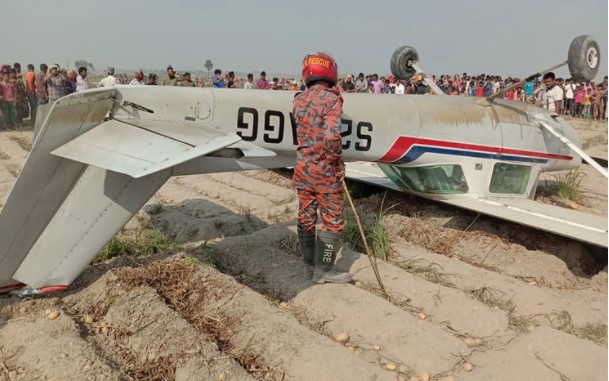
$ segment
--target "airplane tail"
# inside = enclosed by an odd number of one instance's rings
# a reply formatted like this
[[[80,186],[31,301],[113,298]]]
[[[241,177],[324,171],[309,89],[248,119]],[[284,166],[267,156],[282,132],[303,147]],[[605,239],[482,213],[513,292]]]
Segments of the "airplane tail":
[[[107,241],[107,235],[116,233],[103,230],[102,226],[110,220],[121,218],[128,221],[133,210],[137,211],[157,189],[167,171],[136,181],[129,176],[113,173],[78,162],[51,155],[52,151],[78,136],[102,123],[113,105],[114,88],[103,91],[66,97],[51,105],[45,118],[39,119],[38,132],[27,160],[7,199],[0,215],[0,290],[20,282],[34,286],[69,284],[92,258],[90,253],[97,253]],[[83,233],[99,237],[83,246],[81,241]],[[104,176],[93,176],[94,172],[105,171]],[[73,232],[67,240],[65,231]],[[121,178],[116,181],[109,181],[111,177]],[[105,198],[105,203],[99,203],[99,198]],[[85,250],[89,256],[80,256]],[[55,234],[61,230],[64,234]],[[94,199],[95,203],[87,203]]]

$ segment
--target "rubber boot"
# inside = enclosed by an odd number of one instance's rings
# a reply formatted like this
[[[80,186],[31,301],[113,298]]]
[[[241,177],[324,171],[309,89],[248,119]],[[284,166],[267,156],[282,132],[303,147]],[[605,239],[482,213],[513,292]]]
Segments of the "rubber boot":
[[[334,265],[337,253],[340,247],[340,242],[341,238],[340,234],[328,231],[319,231],[316,244],[315,261],[315,268],[313,276],[313,281],[320,284],[325,283],[350,283],[353,277],[348,273],[334,271]]]
[[[298,236],[300,244],[300,248],[304,264],[303,271],[304,278],[309,280],[313,278],[313,275],[315,267],[315,253],[316,229],[309,231],[298,229]]]

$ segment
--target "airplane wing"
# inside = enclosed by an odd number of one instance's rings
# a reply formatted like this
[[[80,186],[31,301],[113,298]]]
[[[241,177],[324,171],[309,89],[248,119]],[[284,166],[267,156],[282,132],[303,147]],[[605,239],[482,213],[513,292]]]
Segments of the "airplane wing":
[[[607,218],[534,201],[529,199],[509,198],[494,198],[439,200],[448,204],[517,223],[596,245],[607,248],[608,226]]]
[[[115,120],[109,120],[52,151],[51,154],[101,168],[128,175],[134,178],[140,178],[145,176],[226,147],[241,140],[236,134],[219,135],[209,130],[205,130],[201,128],[195,129],[193,123],[149,121],[139,121],[141,125],[131,124],[127,121]],[[140,142],[135,150],[134,142]]]
[[[608,248],[608,221],[606,217],[597,216],[556,206],[545,204],[528,199],[512,198],[485,197],[476,199],[464,198],[445,200],[434,198],[434,200],[458,207],[468,209],[483,214],[524,225],[602,247]],[[349,178],[399,191],[406,191],[408,190],[395,184],[373,163],[351,162],[346,164],[346,176]]]

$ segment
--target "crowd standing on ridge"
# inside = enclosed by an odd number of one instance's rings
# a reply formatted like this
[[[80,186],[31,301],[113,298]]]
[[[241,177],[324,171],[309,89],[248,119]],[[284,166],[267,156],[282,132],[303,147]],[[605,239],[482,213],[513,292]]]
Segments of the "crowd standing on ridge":
[[[38,73],[32,64],[27,64],[27,71],[23,73],[19,62],[12,65],[1,65],[0,90],[0,130],[19,128],[23,120],[29,117],[34,124],[37,107],[55,101],[68,94],[89,89],[88,68],[82,67],[68,71],[57,64],[40,64]],[[544,76],[542,80],[535,80],[510,90],[501,96],[506,99],[531,103],[573,117],[600,120],[607,120],[607,107],[608,81],[606,75],[601,83],[590,82],[577,82],[570,78],[555,78],[551,72],[551,77]],[[204,87],[225,88],[229,89],[303,91],[306,87],[301,79],[286,77],[269,79],[263,70],[256,80],[251,72],[241,79],[232,71],[225,74],[219,69],[214,70],[213,76],[192,76],[189,72],[179,73],[170,64],[166,69],[166,75],[160,78],[154,73],[145,74],[143,69],[137,69],[131,77],[124,73],[116,73],[114,68],[108,66],[105,77],[95,86],[102,87],[121,85]],[[409,80],[399,80],[392,76],[359,73],[356,77],[350,74],[342,76],[336,85],[344,93],[401,94],[434,94],[421,75],[414,76]],[[464,73],[451,75],[447,74],[430,77],[445,94],[456,96],[467,96],[486,97],[499,92],[519,82],[519,78],[485,74],[471,75]]]

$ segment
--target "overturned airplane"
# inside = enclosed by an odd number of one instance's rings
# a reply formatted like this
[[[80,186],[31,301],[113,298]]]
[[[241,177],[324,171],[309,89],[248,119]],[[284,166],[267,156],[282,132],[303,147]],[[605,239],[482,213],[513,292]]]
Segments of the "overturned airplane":
[[[32,150],[0,214],[0,292],[26,286],[41,293],[65,290],[112,238],[171,176],[294,166],[297,130],[291,112],[293,93],[281,91],[257,91],[145,86],[119,86],[80,92],[62,98],[50,106],[45,117],[38,120]],[[533,226],[601,246],[607,247],[607,220],[548,206],[538,206],[533,200],[540,172],[578,168],[583,158],[590,160],[581,150],[579,138],[573,128],[555,113],[525,103],[489,98],[434,96],[376,96],[365,94],[344,94],[343,137],[343,155],[347,164],[347,176],[511,220],[525,220]],[[588,36],[580,36],[572,43],[568,62],[572,74],[580,79],[594,78],[600,65],[598,45]],[[399,48],[392,59],[392,70],[397,77],[406,79],[420,72],[415,49]]]

